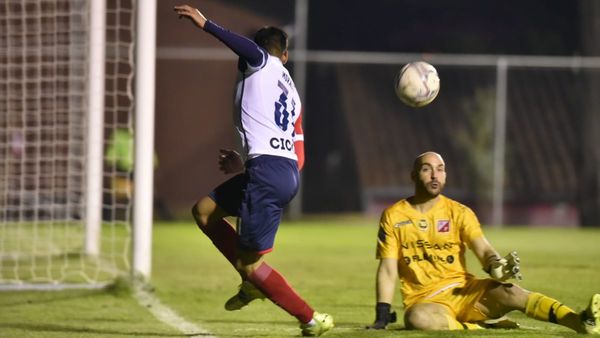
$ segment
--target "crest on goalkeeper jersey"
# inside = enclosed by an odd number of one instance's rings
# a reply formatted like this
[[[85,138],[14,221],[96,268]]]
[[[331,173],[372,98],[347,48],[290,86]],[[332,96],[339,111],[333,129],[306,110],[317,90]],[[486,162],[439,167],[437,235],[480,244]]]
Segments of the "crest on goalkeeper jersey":
[[[450,231],[450,220],[438,220],[437,223],[437,231],[441,233],[446,233]]]

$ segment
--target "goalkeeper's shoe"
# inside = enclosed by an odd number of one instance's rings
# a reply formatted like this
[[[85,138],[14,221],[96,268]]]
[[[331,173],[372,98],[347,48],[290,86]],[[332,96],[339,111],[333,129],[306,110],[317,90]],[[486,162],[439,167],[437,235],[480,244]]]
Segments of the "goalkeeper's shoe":
[[[333,318],[329,314],[314,312],[312,321],[306,324],[301,324],[300,327],[302,331],[302,336],[307,336],[311,337],[320,336],[334,327]]]
[[[265,295],[259,290],[251,283],[247,281],[243,281],[240,287],[239,292],[228,300],[225,304],[225,310],[230,311],[239,310],[248,304],[252,301],[256,299],[266,299]]]
[[[502,317],[495,319],[491,319],[480,322],[480,324],[483,328],[492,329],[516,329],[520,328],[520,324],[516,322],[511,320],[507,317],[506,316],[502,316]]]
[[[581,313],[581,317],[582,323],[586,333],[591,334],[600,335],[600,294],[593,295],[587,308]]]

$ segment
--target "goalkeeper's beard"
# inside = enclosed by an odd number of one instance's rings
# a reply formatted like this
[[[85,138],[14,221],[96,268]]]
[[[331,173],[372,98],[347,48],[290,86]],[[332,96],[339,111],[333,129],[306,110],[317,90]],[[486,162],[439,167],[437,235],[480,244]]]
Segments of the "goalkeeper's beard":
[[[442,191],[444,187],[444,184],[436,180],[434,182],[433,180],[426,183],[420,182],[417,186],[417,192],[420,196],[427,197],[431,199],[432,199],[438,196]]]

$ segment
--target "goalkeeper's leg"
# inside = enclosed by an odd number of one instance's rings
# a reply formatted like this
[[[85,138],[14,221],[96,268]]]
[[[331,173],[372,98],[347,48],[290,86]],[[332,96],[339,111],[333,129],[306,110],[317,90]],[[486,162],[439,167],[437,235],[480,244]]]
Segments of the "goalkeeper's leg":
[[[530,293],[528,299],[525,313],[530,317],[541,320],[559,324],[568,327],[577,332],[581,333],[600,334],[600,328],[598,327],[600,316],[600,295],[594,295],[587,309],[581,313],[577,313],[565,305],[558,301],[542,294],[538,293]]]
[[[405,311],[404,320],[407,329],[412,330],[468,330],[483,329],[483,327],[477,323],[461,322],[457,320],[455,315],[444,305],[436,303],[418,303],[411,306]]]
[[[478,307],[491,318],[497,318],[511,311],[516,310],[520,311],[532,318],[539,320],[558,324],[569,328],[577,332],[585,332],[585,328],[582,324],[581,316],[565,305],[554,299],[539,293],[531,292],[525,290],[515,284],[498,282],[485,293],[478,303]]]

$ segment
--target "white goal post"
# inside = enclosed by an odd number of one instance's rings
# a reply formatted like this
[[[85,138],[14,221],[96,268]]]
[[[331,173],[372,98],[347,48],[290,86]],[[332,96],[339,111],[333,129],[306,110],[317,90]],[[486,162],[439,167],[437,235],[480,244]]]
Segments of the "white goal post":
[[[84,288],[96,288],[106,286],[118,278],[136,275],[149,279],[151,270],[154,133],[154,66],[156,1],[116,0],[8,0],[0,4],[0,290]]]

